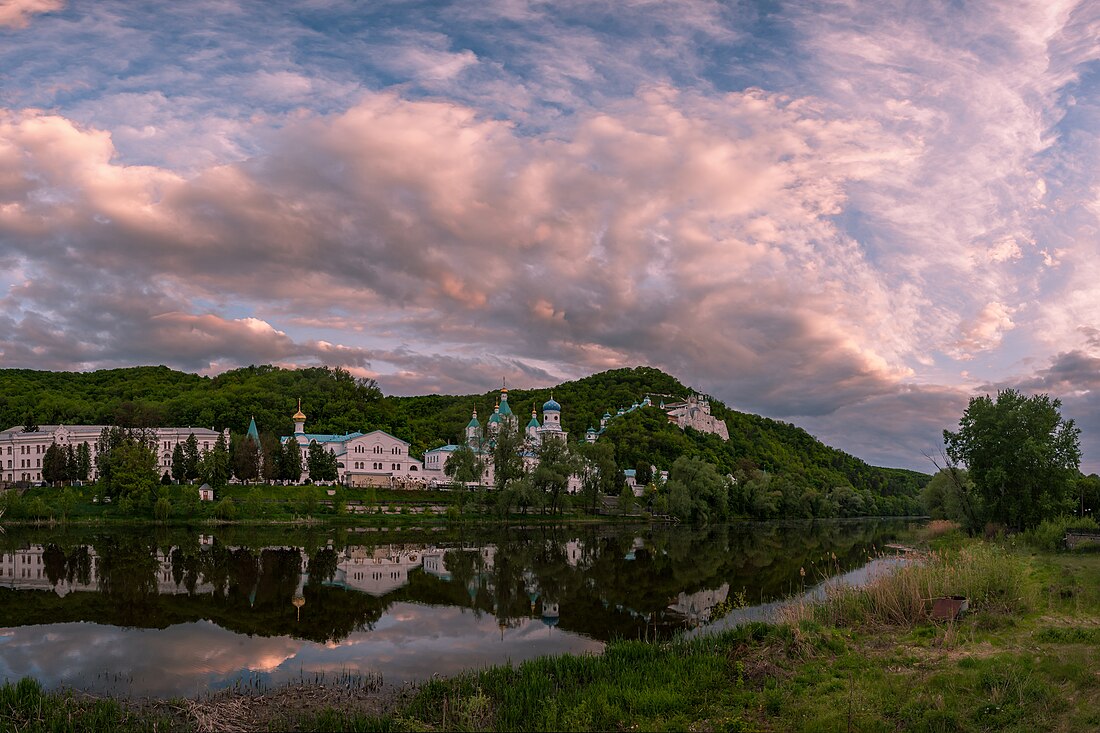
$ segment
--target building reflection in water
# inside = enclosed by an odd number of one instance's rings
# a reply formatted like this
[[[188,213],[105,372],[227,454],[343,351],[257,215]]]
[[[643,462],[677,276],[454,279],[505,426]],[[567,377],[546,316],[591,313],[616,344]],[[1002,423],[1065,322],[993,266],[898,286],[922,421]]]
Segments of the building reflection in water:
[[[255,652],[277,665],[249,661],[234,672],[234,661],[203,673],[218,681],[238,673],[278,677],[294,664],[326,668],[338,662],[352,668],[390,669],[394,682],[542,653],[598,650],[608,638],[664,638],[680,630],[706,627],[729,610],[731,596],[764,602],[796,592],[799,567],[841,572],[864,563],[874,542],[882,543],[883,527],[836,526],[794,531],[770,528],[647,529],[639,534],[617,530],[501,532],[495,541],[337,543],[330,539],[295,545],[233,544],[210,535],[171,535],[175,543],[158,542],[136,533],[103,534],[90,541],[29,541],[10,538],[0,553],[0,627],[42,656],[17,663],[12,642],[0,643],[0,673],[39,669],[52,653],[43,631],[89,621],[100,627],[67,629],[65,633],[106,638],[145,630],[154,639],[183,641],[189,628],[199,646],[215,637],[203,624],[213,624],[231,637],[285,639],[277,654]],[[205,656],[214,659],[226,650],[207,650]],[[43,616],[57,623],[41,626]]]

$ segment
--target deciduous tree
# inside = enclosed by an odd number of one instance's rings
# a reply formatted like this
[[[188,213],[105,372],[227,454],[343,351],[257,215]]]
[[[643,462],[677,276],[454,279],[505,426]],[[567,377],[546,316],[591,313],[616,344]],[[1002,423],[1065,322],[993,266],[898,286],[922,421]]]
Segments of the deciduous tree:
[[[510,483],[523,477],[525,473],[523,459],[521,453],[524,446],[524,437],[518,426],[508,422],[504,422],[495,436],[493,442],[494,485],[497,490],[504,490]]]
[[[260,447],[250,435],[245,435],[234,442],[232,454],[233,473],[240,481],[247,482],[259,479],[260,467]]]
[[[302,472],[302,461],[299,442],[291,438],[284,443],[281,454],[280,469],[280,479],[297,483],[301,482]]]
[[[444,465],[444,473],[458,484],[464,485],[472,483],[481,484],[484,468],[482,456],[465,443],[455,449],[448,457]]]
[[[1073,420],[1062,420],[1060,400],[1041,394],[1028,397],[1015,390],[1001,390],[994,399],[987,395],[971,399],[960,421],[958,432],[943,431],[947,454],[953,461],[965,466],[982,501],[985,520],[1020,529],[1033,527],[1046,518],[1072,509],[1072,490],[1080,462],[1079,431]]]
[[[338,466],[336,457],[316,441],[310,441],[307,456],[307,468],[310,480],[315,481],[335,481],[338,476]]]

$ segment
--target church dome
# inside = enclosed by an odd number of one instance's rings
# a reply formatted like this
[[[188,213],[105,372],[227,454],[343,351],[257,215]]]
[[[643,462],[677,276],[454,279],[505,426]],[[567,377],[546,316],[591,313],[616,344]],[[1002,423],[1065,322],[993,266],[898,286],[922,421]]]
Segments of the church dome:
[[[561,405],[551,397],[548,401],[544,403],[542,407],[543,411],[561,411]]]

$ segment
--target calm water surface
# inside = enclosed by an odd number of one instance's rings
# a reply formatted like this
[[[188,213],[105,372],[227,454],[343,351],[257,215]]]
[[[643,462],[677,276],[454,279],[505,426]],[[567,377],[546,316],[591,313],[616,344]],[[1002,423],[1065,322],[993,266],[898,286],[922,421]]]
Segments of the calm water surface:
[[[35,677],[48,687],[66,686],[116,694],[163,697],[195,694],[234,685],[267,686],[298,680],[380,674],[387,685],[493,664],[564,652],[597,652],[613,638],[664,638],[681,631],[700,632],[766,616],[785,598],[807,592],[831,577],[857,582],[876,564],[870,561],[903,525],[894,521],[789,525],[732,525],[695,530],[681,527],[599,527],[385,532],[374,529],[254,530],[230,529],[207,535],[186,531],[12,531],[0,538],[0,678]]]

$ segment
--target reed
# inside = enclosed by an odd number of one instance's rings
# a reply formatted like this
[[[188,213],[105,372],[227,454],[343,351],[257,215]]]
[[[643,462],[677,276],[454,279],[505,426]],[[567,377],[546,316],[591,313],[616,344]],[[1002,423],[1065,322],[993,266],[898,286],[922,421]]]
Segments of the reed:
[[[926,542],[937,539],[949,534],[962,531],[958,522],[942,519],[937,520],[933,520],[924,525],[917,533],[918,538],[922,541]]]
[[[792,623],[812,621],[833,626],[913,626],[928,619],[931,608],[931,599],[944,596],[963,596],[969,599],[971,610],[1006,613],[1026,610],[1031,604],[1026,565],[1021,557],[995,545],[974,543],[961,549],[930,552],[922,559],[884,573],[861,588],[829,586],[823,598],[792,604],[783,611],[783,620]]]

